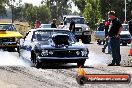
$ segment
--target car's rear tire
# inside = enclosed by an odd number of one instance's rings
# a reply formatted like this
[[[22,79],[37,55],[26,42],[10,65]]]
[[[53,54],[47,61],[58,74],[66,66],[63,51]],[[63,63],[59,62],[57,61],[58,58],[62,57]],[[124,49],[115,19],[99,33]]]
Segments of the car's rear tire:
[[[42,63],[37,60],[36,59],[35,66],[37,68],[41,68],[42,67]]]
[[[84,67],[85,61],[86,60],[82,60],[82,61],[77,62],[77,67],[81,67],[79,66]]]
[[[15,48],[7,48],[7,51],[10,52],[15,52],[16,51]]]

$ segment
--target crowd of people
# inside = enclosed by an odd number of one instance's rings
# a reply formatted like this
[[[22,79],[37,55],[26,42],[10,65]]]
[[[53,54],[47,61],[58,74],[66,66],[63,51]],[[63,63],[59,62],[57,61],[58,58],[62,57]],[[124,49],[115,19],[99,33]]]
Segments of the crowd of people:
[[[70,23],[69,30],[74,33],[75,31],[75,22],[73,21]],[[56,25],[57,21],[56,19],[53,19],[51,24],[51,28],[57,28],[57,23]],[[37,19],[34,25],[35,30],[36,28],[40,28],[41,22],[38,20]],[[58,27],[63,27],[64,26],[62,22],[60,25],[62,25]]]

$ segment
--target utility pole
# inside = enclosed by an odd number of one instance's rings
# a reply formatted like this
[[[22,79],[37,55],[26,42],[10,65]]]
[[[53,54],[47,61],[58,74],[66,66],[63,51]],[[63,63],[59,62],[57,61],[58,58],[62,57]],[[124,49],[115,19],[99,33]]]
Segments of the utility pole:
[[[126,0],[125,1],[125,23],[126,21]]]
[[[10,4],[11,8],[12,18],[11,22],[14,23],[14,0],[11,0]]]
[[[12,23],[14,23],[14,9],[13,5],[11,5],[12,17]]]

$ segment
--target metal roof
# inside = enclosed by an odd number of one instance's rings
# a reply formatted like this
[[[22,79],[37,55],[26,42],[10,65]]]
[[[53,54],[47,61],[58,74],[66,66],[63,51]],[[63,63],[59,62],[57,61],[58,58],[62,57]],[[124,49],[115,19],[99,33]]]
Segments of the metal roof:
[[[77,15],[64,15],[63,18],[65,17],[68,18],[84,18],[84,17]]]
[[[8,23],[0,22],[0,24],[11,24],[13,23]]]
[[[47,30],[54,31],[70,31],[68,29],[64,29],[54,28],[39,28],[35,29],[32,29],[28,31],[37,31],[42,30],[46,30],[49,31]]]

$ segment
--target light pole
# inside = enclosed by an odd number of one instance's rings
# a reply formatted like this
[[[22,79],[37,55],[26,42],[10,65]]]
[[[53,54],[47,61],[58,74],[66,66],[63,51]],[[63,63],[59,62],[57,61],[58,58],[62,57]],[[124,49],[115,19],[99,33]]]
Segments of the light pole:
[[[12,0],[11,1],[10,3],[12,4],[10,4],[12,16],[12,23],[14,23],[14,1]]]
[[[127,4],[126,0],[125,1],[125,23],[126,21],[126,11],[127,13],[126,4]],[[132,0],[128,0],[130,3]]]
[[[125,1],[125,23],[126,21],[126,0]]]

